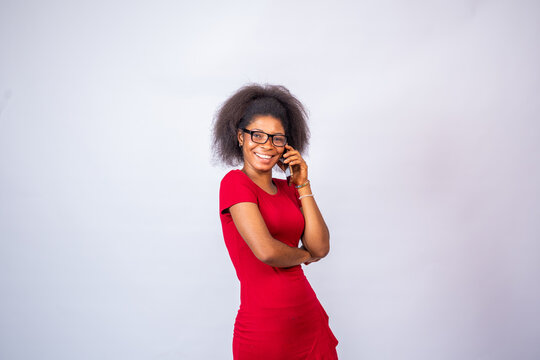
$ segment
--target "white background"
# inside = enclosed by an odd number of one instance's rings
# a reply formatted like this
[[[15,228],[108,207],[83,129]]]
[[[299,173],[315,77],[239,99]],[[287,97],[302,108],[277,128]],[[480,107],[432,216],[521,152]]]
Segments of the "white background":
[[[328,257],[304,270],[329,316],[341,359],[531,360],[540,358],[540,6],[537,1],[397,1],[139,1],[26,1],[0,0],[0,358],[8,360],[165,359],[231,359],[232,328],[239,301],[239,285],[222,239],[218,213],[218,186],[228,169],[211,164],[210,135],[212,118],[220,103],[247,82],[284,84],[309,108],[312,139],[307,157],[314,192],[331,230],[332,251]]]

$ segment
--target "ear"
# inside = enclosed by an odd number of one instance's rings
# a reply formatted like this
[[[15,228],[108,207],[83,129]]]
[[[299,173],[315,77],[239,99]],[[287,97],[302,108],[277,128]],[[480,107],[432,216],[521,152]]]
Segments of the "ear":
[[[244,131],[238,130],[237,134],[237,138],[239,145],[239,146],[243,146],[243,132]]]

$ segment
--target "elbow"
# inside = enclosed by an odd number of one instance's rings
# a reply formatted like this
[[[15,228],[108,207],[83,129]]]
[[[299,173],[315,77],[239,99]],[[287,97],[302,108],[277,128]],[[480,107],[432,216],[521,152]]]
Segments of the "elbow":
[[[330,250],[330,244],[329,239],[330,237],[328,229],[326,229],[324,238],[320,239],[316,244],[318,245],[308,248],[308,250],[312,257],[317,258],[323,258],[327,256],[329,254]]]
[[[266,254],[262,254],[258,256],[257,255],[258,260],[259,260],[264,263],[268,265],[270,265],[271,262],[272,264],[272,257]]]
[[[271,249],[266,249],[262,250],[261,248],[255,255],[257,259],[264,263],[268,265],[270,265],[274,262],[275,258],[275,254],[273,250]]]
[[[327,256],[330,250],[330,246],[328,241],[326,241],[326,243],[321,244],[317,246],[310,247],[306,247],[306,249],[314,259],[315,258],[319,259],[323,258]]]
[[[329,246],[325,246],[325,247],[320,248],[313,251],[310,251],[311,256],[315,258],[323,258],[327,256],[330,250]]]

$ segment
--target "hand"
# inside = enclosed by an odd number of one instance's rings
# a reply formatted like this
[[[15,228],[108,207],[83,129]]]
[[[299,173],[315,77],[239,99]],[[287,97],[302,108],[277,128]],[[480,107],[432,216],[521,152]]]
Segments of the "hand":
[[[305,262],[304,261],[304,265],[309,265],[311,263],[319,261],[322,258],[312,257],[310,259]],[[302,246],[300,248],[304,250],[309,252],[306,247],[302,244]]]
[[[312,258],[311,260],[304,262],[305,265],[309,265],[311,263],[316,262],[320,260],[320,258]]]
[[[291,175],[290,179],[290,183],[296,185],[301,185],[305,183],[308,179],[308,168],[306,163],[298,151],[291,146],[286,143],[285,147],[287,151],[283,156],[285,160],[284,160],[283,164],[279,162],[278,164],[284,171],[287,165],[290,167]]]

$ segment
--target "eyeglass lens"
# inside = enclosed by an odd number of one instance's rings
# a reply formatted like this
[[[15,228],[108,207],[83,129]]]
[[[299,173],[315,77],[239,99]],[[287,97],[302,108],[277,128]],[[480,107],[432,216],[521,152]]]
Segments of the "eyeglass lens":
[[[252,140],[257,143],[263,144],[267,141],[269,137],[272,137],[272,143],[276,146],[284,146],[286,143],[286,136],[280,135],[270,135],[263,132],[258,132],[256,131],[251,133]]]

